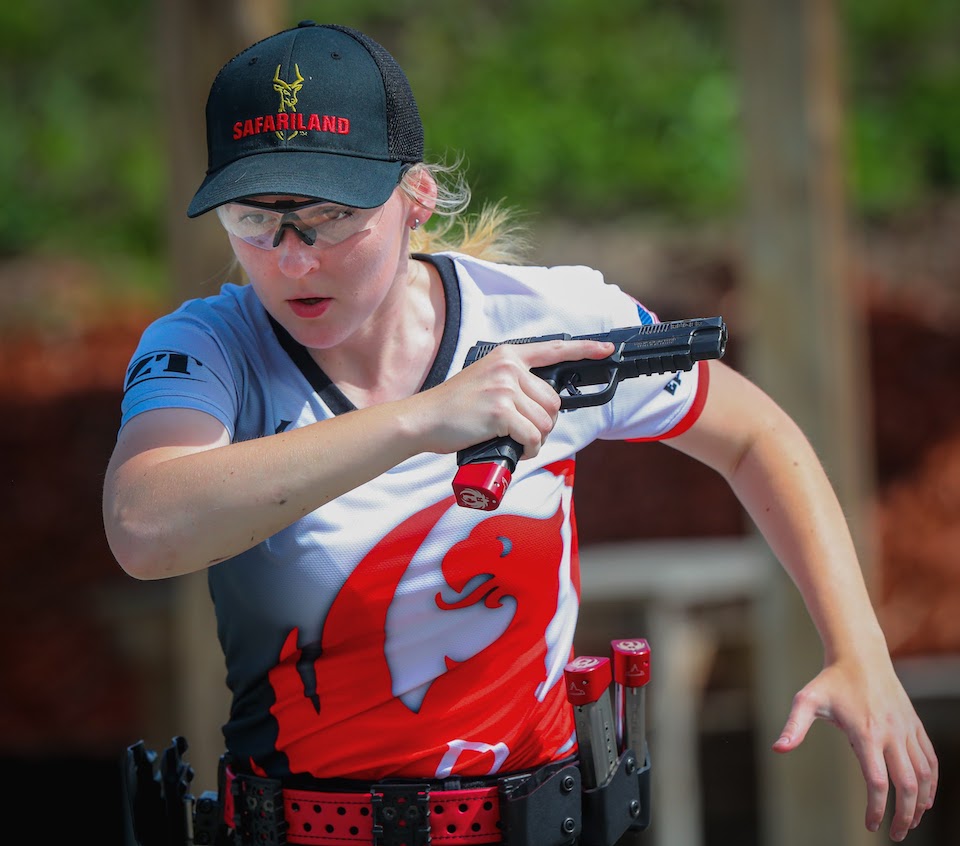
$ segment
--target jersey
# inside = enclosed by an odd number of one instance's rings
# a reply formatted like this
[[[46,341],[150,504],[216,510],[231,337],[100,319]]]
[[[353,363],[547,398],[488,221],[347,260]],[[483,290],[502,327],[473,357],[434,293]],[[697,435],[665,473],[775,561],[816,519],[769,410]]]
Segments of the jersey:
[[[564,693],[563,668],[572,657],[580,589],[573,488],[576,455],[596,439],[657,440],[676,435],[694,422],[706,394],[706,370],[702,364],[688,371],[623,380],[608,404],[562,412],[536,458],[520,460],[502,504],[494,513],[463,508],[453,498],[456,455],[419,454],[308,514],[249,550],[209,568],[208,576],[233,704],[222,732],[228,753],[256,773],[277,777],[347,778],[484,776],[529,770],[576,753],[573,713]],[[146,410],[176,407],[202,410],[220,420],[234,442],[266,437],[351,412],[353,405],[298,343],[264,311],[251,286],[226,284],[213,297],[191,300],[146,328],[127,373],[120,425]],[[425,390],[457,373],[473,344],[563,332],[577,336],[657,321],[656,315],[590,267],[508,267],[452,253],[424,257],[440,270],[446,301],[445,328]],[[617,479],[626,488],[638,480]]]

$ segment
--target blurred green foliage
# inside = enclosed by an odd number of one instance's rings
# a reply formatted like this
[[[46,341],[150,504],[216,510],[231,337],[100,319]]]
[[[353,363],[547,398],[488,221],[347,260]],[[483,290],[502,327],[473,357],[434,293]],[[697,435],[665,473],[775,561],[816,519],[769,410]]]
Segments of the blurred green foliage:
[[[157,255],[163,246],[162,215],[165,174],[164,123],[157,120],[158,74],[151,56],[151,5],[114,0],[85,3],[55,2],[40,5],[12,3],[0,5],[0,172],[6,200],[0,206],[0,255],[7,256],[40,250],[74,250],[84,255],[119,251]]]
[[[847,47],[848,101],[847,131],[850,143],[849,161],[851,193],[855,209],[864,214],[886,214],[916,207],[936,197],[957,192],[960,185],[960,4],[956,0],[847,0],[842,4]]]
[[[432,0],[288,0],[290,23],[305,18],[356,25],[384,43],[407,69],[424,115],[430,157],[451,159],[462,152],[477,199],[505,199],[542,217],[601,220],[629,214],[658,214],[692,222],[736,214],[740,182],[738,95],[728,5],[724,0],[604,0],[489,0],[467,3]],[[158,262],[163,253],[168,124],[160,116],[160,78],[154,4],[127,0],[50,1],[38,7],[14,2],[0,5],[0,81],[0,166],[6,198],[0,209],[0,256],[35,252],[68,252],[94,258],[125,255]],[[960,4],[952,0],[842,0],[839,5],[844,33],[850,193],[856,214],[885,216],[915,207],[960,186],[960,124],[956,104],[960,88]]]

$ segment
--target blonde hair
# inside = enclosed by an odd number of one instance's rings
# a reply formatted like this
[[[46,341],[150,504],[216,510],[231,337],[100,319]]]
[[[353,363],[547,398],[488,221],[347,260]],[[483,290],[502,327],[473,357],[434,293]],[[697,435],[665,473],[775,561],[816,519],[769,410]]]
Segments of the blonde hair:
[[[485,260],[510,264],[523,264],[532,248],[527,229],[514,209],[507,207],[503,200],[496,202],[485,202],[477,215],[466,214],[471,199],[471,190],[461,169],[462,157],[458,157],[453,163],[434,162],[416,164],[405,173],[400,183],[401,190],[416,202],[422,202],[424,198],[418,195],[417,188],[423,171],[427,171],[437,185],[437,194],[429,226],[410,232],[410,250],[417,253],[458,252]]]

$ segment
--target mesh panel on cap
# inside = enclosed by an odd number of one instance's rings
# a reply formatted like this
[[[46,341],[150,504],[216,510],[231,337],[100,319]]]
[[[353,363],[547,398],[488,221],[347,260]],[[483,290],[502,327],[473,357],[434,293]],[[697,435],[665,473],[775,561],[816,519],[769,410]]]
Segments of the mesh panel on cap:
[[[383,79],[386,96],[386,113],[388,128],[388,150],[392,158],[409,163],[419,162],[423,159],[424,145],[423,127],[415,99],[405,74],[391,54],[377,42],[357,30],[345,26],[329,24],[324,27],[342,32],[352,37],[364,47],[374,60]]]

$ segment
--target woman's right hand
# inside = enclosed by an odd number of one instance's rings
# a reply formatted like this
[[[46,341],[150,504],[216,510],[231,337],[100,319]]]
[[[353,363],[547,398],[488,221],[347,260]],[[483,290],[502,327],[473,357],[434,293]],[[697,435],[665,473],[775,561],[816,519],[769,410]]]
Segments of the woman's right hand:
[[[532,458],[538,454],[545,439],[555,426],[560,409],[560,396],[550,384],[531,372],[532,368],[583,359],[601,359],[613,354],[614,344],[589,340],[552,340],[522,344],[502,344],[445,382],[417,396],[429,404],[423,412],[430,415],[424,451],[451,453],[496,437],[509,436],[523,446],[523,458]]]

